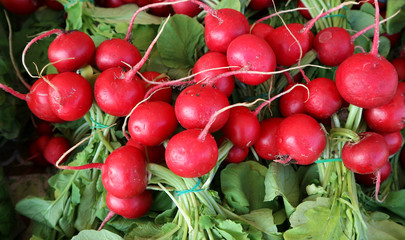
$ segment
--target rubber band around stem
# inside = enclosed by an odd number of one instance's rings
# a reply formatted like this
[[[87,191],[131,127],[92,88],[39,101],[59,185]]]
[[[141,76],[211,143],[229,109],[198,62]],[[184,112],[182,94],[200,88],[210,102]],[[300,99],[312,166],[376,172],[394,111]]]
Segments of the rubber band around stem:
[[[197,189],[197,188],[200,184],[201,183],[201,179],[199,178],[198,182],[196,184],[193,188],[187,190],[175,191],[178,196],[183,195],[181,194],[186,194],[192,192],[197,192],[204,191],[204,189]]]
[[[337,14],[335,15],[329,15],[321,17],[324,18],[337,17],[341,17],[346,18],[348,17],[342,14]]]
[[[91,127],[94,128],[99,129],[108,128],[109,126],[96,122],[90,115],[90,118],[91,122],[95,124],[97,126]]]
[[[322,163],[333,162],[342,161],[342,159],[340,158],[335,158],[333,159],[323,159],[315,161],[315,163]]]

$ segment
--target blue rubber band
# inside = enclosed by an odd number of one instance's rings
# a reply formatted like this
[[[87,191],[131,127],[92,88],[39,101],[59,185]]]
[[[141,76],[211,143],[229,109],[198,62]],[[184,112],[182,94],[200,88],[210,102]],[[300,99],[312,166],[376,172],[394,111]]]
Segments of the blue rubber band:
[[[192,192],[199,192],[205,190],[203,189],[197,189],[197,188],[200,184],[201,183],[201,179],[199,179],[195,186],[192,188],[188,190],[176,191],[177,195],[179,196],[183,194],[186,194]]]
[[[324,159],[315,161],[315,163],[322,163],[331,162],[342,161],[342,159],[341,158],[337,158],[335,159]]]
[[[97,122],[90,116],[91,123],[92,122],[97,126],[91,127],[94,128],[99,129],[108,128],[109,126],[102,124]]]
[[[341,14],[337,14],[335,15],[328,15],[323,17],[323,18],[336,17],[340,17],[347,18],[345,15]]]

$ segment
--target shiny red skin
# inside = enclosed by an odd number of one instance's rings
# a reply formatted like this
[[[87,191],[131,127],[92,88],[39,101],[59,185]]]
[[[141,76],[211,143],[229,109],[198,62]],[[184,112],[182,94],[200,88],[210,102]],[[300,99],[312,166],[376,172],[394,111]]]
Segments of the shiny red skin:
[[[280,123],[276,133],[276,146],[279,151],[280,155],[287,156],[295,160],[298,165],[308,165],[314,163],[319,158],[326,146],[326,136],[319,123],[313,118],[305,114],[295,114],[286,118]]]
[[[233,146],[229,151],[227,156],[225,160],[225,163],[239,163],[244,161],[247,157],[249,152],[249,148],[242,148],[235,146]]]
[[[230,71],[230,68],[224,68],[222,67],[228,67],[227,59],[225,54],[218,52],[208,52],[200,57],[195,64],[192,71],[193,75],[197,73],[202,72],[194,77],[194,81],[199,83],[201,82],[205,82],[204,80],[212,78],[216,76]],[[235,80],[234,76],[227,76],[229,77],[224,77],[217,79],[213,86],[222,92],[228,97],[232,94],[235,86]],[[204,71],[206,70],[216,68],[220,68],[220,66],[222,69],[208,71]]]
[[[290,66],[298,62],[300,55],[300,50],[299,46],[288,30],[288,28],[301,45],[302,49],[302,58],[312,47],[313,35],[311,31],[309,31],[306,34],[302,32],[304,25],[297,23],[293,23],[284,25],[277,28],[265,39],[269,44],[275,53],[278,65],[286,66]]]
[[[227,138],[236,146],[240,148],[248,148],[252,146],[256,142],[259,137],[260,133],[260,125],[259,121],[252,111],[248,108],[241,106],[231,108],[228,120],[224,127],[221,130],[226,138]]]
[[[405,58],[403,57],[399,57],[401,58],[396,58],[392,60],[391,59],[391,63],[395,68],[396,70],[398,75],[398,79],[401,80],[405,80]]]
[[[283,117],[287,117],[294,114],[299,113],[305,113],[305,102],[308,98],[308,92],[305,88],[301,87],[295,87],[292,91],[280,97],[279,106],[280,112]],[[289,84],[291,85],[287,85],[284,91],[286,91],[293,87],[295,85]]]
[[[154,7],[149,9],[149,13],[156,16],[162,17],[166,17],[170,15],[173,15],[173,10],[170,5],[162,5],[164,6]],[[151,4],[155,3],[166,2],[166,0],[149,0]]]
[[[355,178],[357,182],[368,186],[372,186],[376,184],[377,172],[376,173],[362,174],[355,174]],[[388,160],[380,170],[381,183],[385,181],[389,176],[391,172],[392,168],[391,164]]]
[[[97,47],[95,55],[95,59],[97,67],[102,71],[103,71],[109,68],[118,67],[122,67],[129,70],[129,66],[134,66],[140,61],[142,57],[138,49],[132,44],[125,40],[121,39],[113,38],[115,39],[108,39],[104,41]]]
[[[29,93],[28,92],[26,100],[29,108],[32,113],[37,117],[42,120],[50,122],[55,123],[63,122],[63,120],[58,117],[52,110],[49,100],[48,96],[49,84],[45,82],[44,78],[46,77],[49,81],[57,74],[51,74],[43,77],[37,80],[32,86]]]
[[[398,87],[397,91],[392,100],[386,104],[382,106],[370,109],[364,109],[364,115],[367,125],[374,131],[378,132],[389,133],[398,131],[402,130],[405,126],[405,90]],[[402,81],[398,86],[405,85]]]
[[[154,93],[153,94],[149,99],[149,101],[161,101],[169,103],[173,102],[172,101],[172,88],[169,86],[160,89]],[[162,74],[157,72],[152,71],[142,72],[143,77],[150,81],[159,82],[166,82],[170,80],[166,77],[162,77],[161,78]],[[145,86],[145,92],[148,92],[148,90],[158,85],[152,84],[151,84],[144,82]]]
[[[266,160],[274,160],[277,155],[279,155],[279,153],[278,149],[276,145],[276,136],[277,130],[280,124],[283,120],[283,118],[275,117],[276,118],[272,118],[266,119],[260,122],[260,135],[254,146],[256,153],[262,158]]]
[[[132,79],[126,79],[123,70],[118,67],[116,68],[111,68],[104,71],[98,76],[95,82],[94,89],[95,100],[101,109],[105,112],[111,115],[115,116],[120,117],[128,115],[133,108],[144,98],[145,92],[145,88],[143,83],[137,75]]]
[[[366,109],[379,107],[389,102],[394,97],[398,83],[398,76],[393,65],[381,56],[376,56],[369,53],[358,53],[348,58],[340,64],[336,71],[335,80],[337,88],[341,96],[349,103]]]
[[[272,0],[251,0],[248,6],[250,9],[254,10],[258,10],[258,11],[271,7],[273,7],[273,2]],[[274,2],[277,3],[277,1],[275,0]]]
[[[89,110],[92,104],[93,100],[93,90],[89,82],[85,78],[78,74],[71,72],[65,72],[59,74],[53,78],[52,77],[51,84],[56,88],[50,87],[48,89],[48,96],[50,105],[53,112],[61,119],[67,121],[74,121],[79,119],[85,115]]]
[[[346,29],[338,27],[330,27],[324,29],[317,34],[314,39],[313,43],[313,47],[317,53],[317,57],[322,64],[329,66],[337,66],[343,62],[344,60],[353,55],[354,51],[354,44],[351,39],[351,35],[347,31]]]
[[[131,138],[142,144],[146,146],[155,146],[159,144],[170,137],[174,132],[177,128],[178,124],[175,114],[174,109],[171,105],[165,102],[159,101],[153,102],[145,102],[137,106],[137,107],[132,113],[129,119],[128,128]]]
[[[11,12],[15,14],[22,15],[28,15],[32,14],[41,6],[42,2],[43,1],[37,0],[2,0],[0,1],[4,8]]]
[[[246,17],[240,12],[236,10],[227,8],[215,10],[215,14],[213,13],[207,13],[205,20],[205,38],[206,44],[209,50],[219,52],[226,53],[228,47],[231,41],[237,37],[241,35],[249,33],[250,27],[249,23]]]
[[[299,11],[304,18],[308,20],[312,19],[312,17],[309,11],[307,10],[299,10]],[[299,0],[298,1],[297,7],[299,8],[303,8],[307,7],[301,2],[303,1]]]
[[[202,10],[197,4],[190,2],[180,2],[182,3],[173,4],[172,7],[175,13],[177,14],[181,14],[186,15],[190,17],[194,17],[198,15]]]
[[[57,36],[51,43],[48,48],[48,57],[53,66],[57,69],[59,73],[66,72],[73,72],[85,66],[90,64],[93,58],[95,51],[95,45],[93,41],[90,36],[83,32],[74,30],[70,32],[64,33]],[[68,58],[75,58],[73,59],[66,59]]]
[[[358,134],[360,138],[359,142],[346,142],[342,149],[341,156],[344,165],[351,171],[355,173],[362,174],[367,174],[374,173],[381,169],[388,160],[389,152],[387,144],[383,136],[377,133],[373,132],[365,132]]]
[[[63,154],[71,148],[71,144],[70,143],[67,139],[61,136],[57,136],[50,139],[47,143],[43,151],[43,155],[46,160],[50,163],[54,165],[56,164],[56,163]],[[65,156],[60,162],[61,163],[65,162],[67,159],[69,155]]]
[[[102,0],[100,4],[103,7],[110,8],[114,8],[119,7],[127,3],[126,1],[122,0]]]
[[[343,100],[339,93],[337,89],[334,81],[327,78],[317,78],[310,81],[307,85],[309,92],[309,97],[308,101],[304,102],[305,112],[314,117],[318,119],[325,119],[329,117],[340,109],[342,105]]]
[[[236,38],[230,43],[226,53],[227,57],[227,61],[232,70],[236,70],[245,69],[250,71],[271,72],[275,71],[276,65],[276,57],[273,50],[265,40],[255,35],[249,34],[244,34]],[[242,82],[248,85],[258,85],[268,80],[272,76],[269,74],[237,74],[236,77],[238,79]],[[237,67],[231,67],[233,66],[239,66]]]
[[[199,128],[203,129],[206,125],[213,114],[225,107],[229,106],[229,102],[225,94],[218,90],[207,85],[197,84],[188,87],[179,94],[175,102],[175,110],[176,118],[183,127],[187,129]],[[209,130],[211,132],[217,131],[225,125],[229,117],[229,111],[225,111],[218,115]]]
[[[106,159],[102,169],[102,181],[106,191],[119,198],[131,198],[144,192],[148,183],[147,174],[147,162],[142,152],[136,148],[128,145],[117,148]]]
[[[46,5],[50,8],[54,10],[55,10],[59,11],[64,10],[64,6],[56,0],[45,0]]]
[[[152,204],[153,200],[152,193],[148,190],[146,190],[140,194],[126,199],[119,198],[115,196],[108,192],[106,196],[106,203],[108,208],[113,212],[125,218],[130,219],[135,219],[141,217],[146,214],[149,210]]]
[[[271,25],[263,23],[256,23],[253,27],[251,31],[251,34],[255,35],[263,39],[266,39],[274,30],[274,29]]]
[[[29,158],[37,165],[45,167],[50,165],[50,163],[45,159],[43,154],[45,147],[52,137],[51,135],[41,135],[43,136],[39,136],[36,140],[31,143],[28,150],[29,154]]]
[[[213,136],[209,133],[201,140],[198,138],[202,131],[201,129],[188,129],[190,130],[185,130],[173,136],[169,141],[166,147],[165,159],[168,167],[172,172],[181,177],[188,178],[200,177],[208,173],[215,167],[218,157],[218,149],[217,144]]]
[[[403,142],[403,138],[401,132],[399,131],[391,133],[379,133],[385,138],[389,151],[389,155],[391,156],[399,151],[401,147]]]

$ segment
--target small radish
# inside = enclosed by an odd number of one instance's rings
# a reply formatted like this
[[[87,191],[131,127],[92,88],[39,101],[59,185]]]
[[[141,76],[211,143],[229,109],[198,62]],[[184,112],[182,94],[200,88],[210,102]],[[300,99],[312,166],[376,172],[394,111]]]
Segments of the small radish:
[[[224,127],[221,130],[226,138],[227,138],[236,146],[240,148],[248,148],[252,146],[256,142],[259,137],[260,133],[260,124],[257,118],[253,112],[246,107],[240,106],[230,108],[230,112],[228,120]]]
[[[5,7],[4,8],[11,12],[15,14],[24,15],[29,15],[35,12],[41,5],[41,1],[35,0],[0,0],[1,4]]]
[[[283,117],[287,117],[294,114],[299,113],[305,113],[305,101],[307,101],[308,97],[308,92],[306,89],[302,88],[294,88],[288,93],[280,97],[279,106],[280,112]],[[288,84],[284,90],[284,92],[287,91],[292,88],[295,84]]]
[[[127,3],[126,2],[122,0],[103,0],[99,3],[102,7],[111,8],[115,8],[123,5]]]
[[[134,66],[140,61],[142,57],[138,49],[133,45],[127,41],[120,39],[115,38],[113,39],[109,39],[102,42],[97,48],[95,54],[95,59],[97,67],[102,71],[103,71],[109,68],[116,67],[122,67],[128,70],[129,66]]]
[[[343,100],[338,91],[336,87],[335,82],[327,78],[316,78],[307,84],[309,91],[309,96],[308,100],[304,102],[305,112],[314,117],[318,119],[325,119],[331,116],[341,108]]]
[[[247,157],[249,153],[249,148],[241,148],[234,145],[235,146],[232,146],[227,155],[224,161],[226,164],[233,163],[239,163],[245,160]],[[220,146],[226,139],[223,135],[218,141],[218,146]]]
[[[313,118],[305,114],[294,114],[284,119],[279,125],[276,134],[276,146],[282,159],[280,162],[284,163],[294,159],[298,165],[308,165],[314,163],[319,158],[326,146],[326,136],[320,124]]]
[[[190,130],[185,130],[173,136],[167,144],[165,156],[167,166],[174,173],[180,177],[189,178],[199,177],[206,174],[213,169],[217,162],[218,154],[218,146],[213,136],[209,133],[207,133],[203,136],[200,135],[204,132],[200,129],[188,129]]]
[[[110,68],[102,72],[97,78],[94,87],[94,91],[95,99],[100,108],[105,112],[111,115],[120,117],[128,115],[132,109],[138,103],[142,100],[145,94],[145,88],[143,83],[138,76],[134,75],[133,78],[127,77],[125,72],[121,68],[118,67],[114,68]]]
[[[171,105],[165,102],[159,101],[153,102],[145,102],[139,105],[131,114],[129,119],[128,128],[131,138],[140,143],[146,146],[155,146],[167,139],[173,134],[176,129],[178,125],[174,109]]]
[[[42,121],[42,120],[38,122],[35,127],[36,132],[39,136],[44,135],[52,135],[53,131],[53,127],[51,123],[46,121]]]
[[[385,138],[389,151],[389,155],[391,156],[399,151],[401,147],[403,142],[403,138],[401,132],[399,131],[391,133],[379,133]]]
[[[142,216],[148,212],[152,204],[153,200],[151,191],[145,189],[145,191],[133,197],[125,199],[119,198],[115,196],[109,192],[107,192],[106,199],[106,203],[108,208],[113,212],[125,218],[130,219],[134,219],[138,218]]]
[[[79,119],[85,115],[89,110],[93,102],[93,90],[89,82],[85,78],[78,74],[71,72],[65,72],[57,75],[51,79],[50,84],[48,91],[49,96],[48,96],[51,109],[60,119],[67,121],[74,121]]]
[[[351,171],[355,173],[362,174],[367,174],[374,173],[381,169],[388,160],[389,152],[387,144],[383,136],[379,134],[372,132],[365,132],[358,134],[359,139],[355,139],[352,143],[351,141],[346,142],[342,149],[341,157],[344,165]]]
[[[220,91],[210,86],[203,84],[198,84],[187,87],[179,94],[174,105],[176,117],[181,125],[186,129],[199,128],[204,128],[211,116],[217,111],[225,107],[229,106],[229,102],[226,96]],[[229,115],[229,111],[225,111],[218,116],[210,128],[210,132],[215,132],[222,128],[227,122]]]
[[[59,11],[64,10],[64,6],[59,2],[56,0],[45,0],[45,4],[50,8],[54,10],[55,10]]]
[[[251,71],[270,72],[274,71],[276,67],[276,57],[272,49],[266,41],[261,38],[251,34],[246,34],[239,36],[230,42],[229,46],[226,53],[227,59],[228,64],[230,65],[232,70],[241,70],[243,69]],[[264,82],[272,76],[268,74],[237,74],[236,77],[242,82],[249,85],[258,85]]]
[[[188,2],[182,2],[174,4],[172,6],[173,9],[176,14],[181,14],[186,15],[190,17],[194,17],[198,15],[202,10],[197,4],[190,1]]]
[[[271,7],[273,7],[273,0],[251,0],[249,3],[248,7],[253,10],[258,10],[258,11]],[[278,1],[274,0],[275,3]]]
[[[405,58],[403,57],[398,57],[400,58],[396,58],[392,60],[391,59],[391,63],[395,68],[398,74],[398,80],[405,80]]]
[[[195,64],[192,71],[193,74],[197,74],[194,79],[194,81],[200,83],[205,83],[204,79],[209,79],[217,75],[231,71],[230,68],[224,68],[228,66],[227,58],[225,54],[218,52],[208,52],[199,58]],[[235,81],[234,76],[222,77],[224,78],[217,79],[213,86],[215,88],[223,92],[228,98],[232,93],[235,86]],[[207,70],[215,68],[222,68],[220,69],[205,71]]]
[[[45,146],[43,150],[43,155],[46,160],[50,163],[54,165],[55,165],[59,158],[67,151],[71,148],[71,145],[69,141],[65,138],[61,136],[57,136],[50,139]],[[60,160],[60,164],[67,160],[68,156],[67,156]]]
[[[254,145],[255,150],[258,155],[262,158],[266,160],[274,160],[277,155],[279,155],[279,153],[278,149],[276,145],[276,133],[278,128],[280,124],[283,120],[283,118],[275,117],[276,118],[272,118],[266,119],[260,122],[260,134],[258,139]]]
[[[307,9],[300,9],[299,11],[302,16],[306,19],[308,20],[312,19],[312,17],[310,13]],[[306,6],[301,2],[303,1],[299,0],[298,1],[297,7],[300,8],[306,8]]]
[[[149,99],[149,101],[161,101],[166,102],[170,104],[172,101],[172,89],[169,85],[168,87],[162,88],[155,92],[153,94]],[[167,82],[169,81],[168,77],[164,74],[152,71],[142,72],[142,76],[148,80],[148,81],[155,82]],[[148,83],[145,82],[145,92],[147,92],[151,89],[157,85]]]
[[[274,30],[274,29],[271,25],[263,23],[256,23],[251,30],[251,34],[255,35],[263,39],[266,39]]]
[[[166,17],[170,15],[173,15],[173,9],[168,5],[163,5],[161,6],[152,7],[149,9],[149,13],[156,16],[162,17]],[[151,4],[159,3],[164,2],[166,1],[164,0],[149,0]]]
[[[354,51],[354,45],[352,41],[351,36],[346,29],[338,27],[330,27],[324,29],[317,34],[314,39],[313,44],[313,48],[316,50],[319,61],[323,64],[329,66],[337,66],[349,57],[353,55]]]
[[[51,135],[43,135],[38,137],[35,141],[30,144],[28,149],[29,155],[29,160],[33,161],[37,165],[45,167],[50,165],[50,163],[45,159],[43,154],[45,147],[52,137]]]
[[[206,44],[209,50],[219,52],[225,53],[231,41],[237,37],[241,35],[249,33],[249,23],[246,17],[240,12],[236,10],[227,8],[215,10],[210,10],[207,14],[205,18],[205,38]]]
[[[144,155],[148,162],[149,163],[153,163],[160,164],[165,162],[165,148],[163,144],[161,144],[154,146],[148,146],[148,147],[141,144],[132,138],[130,138],[127,143],[126,145],[129,145],[134,147],[141,151]]]
[[[51,43],[48,48],[48,57],[50,61],[58,71],[59,73],[66,72],[72,72],[77,70],[87,65],[92,61],[95,51],[95,45],[93,41],[90,36],[83,32],[77,30],[59,34]]]
[[[356,181],[360,183],[368,186],[372,186],[376,184],[376,177],[377,177],[375,173],[370,173],[368,174],[355,174],[355,177]],[[391,173],[392,167],[390,162],[388,160],[380,170],[381,178],[381,183],[383,182],[388,178]]]

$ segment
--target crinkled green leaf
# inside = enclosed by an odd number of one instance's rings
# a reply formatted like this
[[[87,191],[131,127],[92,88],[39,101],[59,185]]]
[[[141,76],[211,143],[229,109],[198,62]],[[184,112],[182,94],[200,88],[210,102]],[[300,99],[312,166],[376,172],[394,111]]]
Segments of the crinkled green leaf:
[[[276,224],[274,223],[273,212],[272,210],[267,208],[262,208],[264,209],[259,209],[252,211],[248,214],[242,215],[242,217],[252,222],[253,222],[263,230],[264,230],[263,234],[265,239],[278,239],[281,237],[281,233],[278,233],[278,230]]]
[[[367,230],[367,236],[369,240],[378,240],[382,239],[387,240],[400,240],[405,239],[405,226],[399,224],[389,219],[389,215],[384,214],[379,212],[375,212],[370,216],[366,216]],[[374,215],[380,215],[377,217]],[[385,215],[386,216],[382,216],[381,215]]]
[[[122,240],[124,239],[120,236],[116,234],[109,231],[102,229],[104,230],[99,231],[93,230],[84,230],[79,232],[79,234],[78,234],[71,239],[73,240],[90,240],[94,239],[101,240]]]
[[[405,0],[391,0],[387,2],[386,17],[388,18],[394,14],[399,10],[401,10],[399,14],[393,18],[387,21],[387,33],[390,34],[394,34],[400,32],[405,26]]]
[[[83,2],[81,1],[72,1],[70,5],[69,3],[66,7],[65,5],[65,10],[67,14],[67,18],[66,21],[68,23],[67,26],[67,30],[79,29],[82,27],[83,23],[82,17],[83,13]]]

